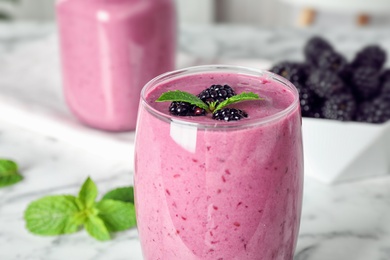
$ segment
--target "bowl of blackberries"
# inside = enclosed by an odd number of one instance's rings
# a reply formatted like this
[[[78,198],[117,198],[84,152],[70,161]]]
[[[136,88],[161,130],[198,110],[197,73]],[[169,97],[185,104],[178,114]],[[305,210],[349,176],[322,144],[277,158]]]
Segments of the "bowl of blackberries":
[[[323,38],[317,36],[310,39],[304,47],[305,62],[283,61],[275,65],[271,68],[271,72],[283,76],[295,85],[299,92],[300,98],[302,116],[312,118],[320,118],[344,121],[353,121],[379,124],[390,120],[390,69],[385,69],[384,65],[386,61],[386,53],[379,45],[369,45],[358,51],[353,59],[349,61],[332,46],[328,41]]]
[[[303,49],[305,59],[304,62],[284,61],[274,64],[270,71],[284,77],[294,84],[298,90],[300,98],[301,111],[303,118],[303,138],[305,162],[305,174],[327,183],[333,183],[389,174],[390,164],[390,68],[384,68],[387,56],[385,50],[377,45],[368,45],[359,50],[352,59],[348,60],[331,45],[326,39],[316,36],[308,40]]]

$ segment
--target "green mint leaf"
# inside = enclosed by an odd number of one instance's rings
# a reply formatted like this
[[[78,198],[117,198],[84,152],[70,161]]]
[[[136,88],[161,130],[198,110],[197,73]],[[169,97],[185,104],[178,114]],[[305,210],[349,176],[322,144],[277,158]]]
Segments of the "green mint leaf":
[[[76,232],[81,224],[80,216],[80,209],[76,202],[76,197],[67,195],[61,196],[47,196],[30,203],[25,212],[24,217],[27,229],[32,233],[40,235],[45,235],[49,236],[53,235],[68,234]]]
[[[103,241],[110,240],[111,238],[107,228],[104,223],[102,219],[97,216],[91,216],[86,220],[85,227],[86,231],[93,237],[99,241]]]
[[[252,92],[244,92],[237,95],[231,97],[226,100],[225,100],[219,104],[213,112],[217,111],[231,104],[244,101],[253,100],[259,100],[263,99],[261,98],[256,94]]]
[[[96,206],[99,211],[99,216],[104,222],[109,231],[112,232],[122,231],[130,228],[136,226],[136,220],[135,209],[134,204],[125,202],[108,199],[104,199],[99,202]]]
[[[17,164],[13,161],[5,159],[0,159],[0,174],[1,176],[5,176],[14,174],[18,173],[18,168]]]
[[[88,177],[79,192],[79,197],[67,195],[47,196],[32,202],[28,206],[24,214],[24,218],[26,222],[26,227],[32,234],[44,235],[48,236],[74,233],[83,225],[88,233],[93,237],[101,241],[110,240],[110,232],[123,231],[136,225],[135,209],[134,204],[127,201],[134,202],[133,187],[124,187],[113,190],[107,193],[102,201],[95,203],[97,195],[97,188],[94,182]]]
[[[14,174],[12,175],[4,176],[0,176],[0,188],[10,186],[19,182],[23,179],[23,176],[22,176],[18,174]]]
[[[201,99],[194,95],[187,92],[176,90],[174,91],[169,91],[162,94],[156,101],[157,102],[175,101],[180,102],[186,102],[208,111],[208,105],[201,100]]]
[[[107,193],[103,196],[103,199],[108,199],[134,203],[134,191],[133,187],[129,187],[131,186],[127,187],[123,187],[112,190]]]
[[[94,207],[90,208],[86,208],[84,204],[80,202],[78,198],[76,202],[79,208],[80,208],[80,212],[78,213],[76,217],[78,222],[82,224],[85,224],[88,218],[93,216],[97,216],[98,214],[98,209],[97,209]]]
[[[98,192],[96,185],[89,176],[82,186],[80,191],[79,194],[79,199],[84,205],[86,209],[90,208],[94,205]]]
[[[215,101],[210,103],[209,102],[209,107],[210,111],[214,111],[216,107],[217,101]]]
[[[18,171],[18,167],[16,163],[10,160],[2,159],[0,159],[0,188],[3,187],[9,186],[17,183],[23,179],[23,176],[20,175]]]

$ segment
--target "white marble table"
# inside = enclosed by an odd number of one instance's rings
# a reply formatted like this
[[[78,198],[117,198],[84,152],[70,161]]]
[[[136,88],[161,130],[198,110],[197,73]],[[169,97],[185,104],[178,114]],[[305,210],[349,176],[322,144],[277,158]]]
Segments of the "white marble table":
[[[99,260],[142,259],[141,252],[136,230],[130,230],[116,234],[114,240],[107,242],[99,242],[90,238],[83,231],[73,235],[54,237],[40,237],[29,234],[24,227],[23,212],[29,202],[46,195],[67,193],[76,194],[80,185],[88,175],[96,181],[101,193],[115,187],[132,184],[133,165],[131,155],[133,134],[110,135],[91,130],[77,124],[66,109],[59,90],[60,83],[54,44],[55,32],[53,25],[0,25],[0,97],[6,104],[15,104],[15,110],[0,110],[0,157],[8,157],[17,161],[25,178],[20,184],[0,190],[0,260],[11,260]],[[295,260],[390,260],[390,176],[329,186],[309,178],[305,179],[305,187],[302,220]],[[246,59],[252,57],[279,60],[285,56],[300,59],[299,49],[307,37],[314,32],[304,32],[281,30],[268,30],[233,27],[202,28],[198,27],[183,27],[180,34],[180,48],[188,63],[205,63],[222,58]],[[362,31],[348,36],[341,32],[328,32],[329,38],[339,41],[340,46],[351,53],[370,39],[378,39],[387,44],[390,40],[387,31]],[[17,121],[19,117],[26,118],[26,111],[33,111],[34,118],[46,126],[53,125],[62,131],[91,136],[89,146],[79,145],[70,138],[64,138],[48,130]],[[32,50],[41,43],[50,54],[40,59]],[[30,68],[27,62],[17,60],[23,57],[41,62]],[[106,151],[106,144],[119,149],[114,157]],[[41,87],[38,93],[28,93],[27,89],[37,84]],[[233,30],[236,39],[227,39]],[[56,118],[60,121],[59,126],[51,122]],[[47,100],[41,104],[34,104],[40,100]],[[94,151],[99,144],[102,151]],[[45,95],[50,95],[50,100],[45,99]]]

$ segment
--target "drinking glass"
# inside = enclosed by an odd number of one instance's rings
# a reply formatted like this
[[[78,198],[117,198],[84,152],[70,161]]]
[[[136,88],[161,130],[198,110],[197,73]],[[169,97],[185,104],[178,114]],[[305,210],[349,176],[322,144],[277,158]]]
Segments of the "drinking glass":
[[[135,129],[139,98],[142,87],[150,80],[160,74],[174,69],[176,46],[176,16],[174,0],[57,0],[56,9],[62,66],[63,89],[67,105],[76,118],[88,126],[102,130],[118,132],[123,131],[131,131]]]
[[[279,259],[292,260],[297,240],[300,220],[303,186],[303,159],[300,110],[298,92],[290,82],[272,73],[243,67],[214,65],[193,67],[171,72],[158,76],[145,85],[142,91],[136,132],[135,171],[135,200],[138,228],[144,258],[154,260],[159,259],[176,260],[207,259],[232,260],[259,259],[266,260]],[[166,87],[179,86],[184,90],[190,90],[197,93],[211,85],[220,83],[232,86],[238,94],[252,85],[256,93],[257,89],[264,100],[247,102],[247,113],[251,115],[254,106],[263,116],[251,116],[238,121],[226,122],[213,120],[207,117],[181,117],[170,115],[168,111],[169,103],[163,105],[153,102]],[[281,95],[288,95],[291,99],[281,107],[277,100],[281,99]],[[166,106],[166,110],[159,107]]]

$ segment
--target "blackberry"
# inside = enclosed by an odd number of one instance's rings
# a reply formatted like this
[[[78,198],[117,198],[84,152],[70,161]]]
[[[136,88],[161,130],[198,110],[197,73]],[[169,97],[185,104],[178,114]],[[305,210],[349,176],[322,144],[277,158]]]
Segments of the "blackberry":
[[[299,86],[301,87],[297,87],[299,93],[301,112],[303,117],[313,117],[313,111],[315,114],[318,110],[317,108],[321,107],[322,101],[313,91],[303,86]]]
[[[351,86],[351,78],[354,71],[354,68],[350,65],[352,64],[346,64],[346,66],[341,70],[339,74],[338,74],[340,78],[344,81],[345,85],[349,86],[350,84]]]
[[[277,64],[270,69],[270,71],[281,76],[285,78],[293,83],[304,83],[306,80],[308,72],[308,69],[306,65],[294,62],[289,62],[285,61]]]
[[[216,106],[217,105],[221,102],[237,94],[235,92],[229,85],[213,85],[208,88],[202,91],[198,96],[202,101],[206,103],[217,102]]]
[[[360,67],[355,70],[352,75],[351,79],[351,83],[353,86],[353,90],[357,98],[361,101],[368,100],[378,95],[379,95],[381,87],[380,82],[379,74],[376,68],[369,67]]]
[[[340,54],[330,50],[325,50],[319,55],[318,64],[318,68],[320,68],[324,70],[329,70],[334,72],[339,75],[342,75],[347,70],[347,66],[348,64],[346,58],[341,55]]]
[[[317,66],[318,64],[318,59],[320,54],[325,51],[333,51],[333,48],[329,42],[322,38],[317,36],[316,36],[312,38],[305,44],[304,51],[305,58],[308,64],[312,66]]]
[[[322,70],[318,69],[313,71],[309,77],[306,83],[307,87],[308,87],[316,94],[321,98],[329,97],[333,95],[338,92],[345,90],[346,86],[339,76],[335,73],[331,71],[327,70]]]
[[[342,93],[334,95],[324,102],[322,109],[322,113],[324,118],[340,120],[341,121],[349,121],[353,120],[355,113],[356,113],[357,105],[353,95],[347,92],[346,93]]]
[[[371,101],[367,101],[362,103],[359,107],[356,118],[356,121],[362,122],[375,123],[383,123],[389,120],[390,120],[390,98],[388,97],[384,97],[380,96],[382,97],[378,97]]]
[[[390,69],[385,69],[385,70],[381,72],[380,77],[380,81],[383,85],[385,82],[389,82],[390,80]]]
[[[308,112],[304,115],[302,113],[302,116],[310,118],[324,118],[324,116],[323,116],[321,108],[315,108]]]
[[[185,102],[177,102],[175,101],[171,103],[169,109],[170,114],[178,116],[199,116],[207,114],[205,113],[207,112],[203,109],[189,103]]]
[[[380,96],[381,95],[390,95],[390,69],[387,69],[383,71],[380,76],[381,92]]]
[[[248,117],[248,114],[245,112],[239,109],[229,108],[223,108],[213,113],[213,114],[212,118],[217,120],[232,121],[232,120],[235,121]]]
[[[384,82],[381,89],[381,95],[380,93],[381,97],[383,95],[390,96],[390,81],[386,81],[388,82]]]
[[[371,45],[364,48],[360,51],[358,52],[356,56],[352,62],[352,64],[355,68],[362,67],[370,67],[379,70],[382,68],[386,60],[386,53],[382,48],[377,45]]]

